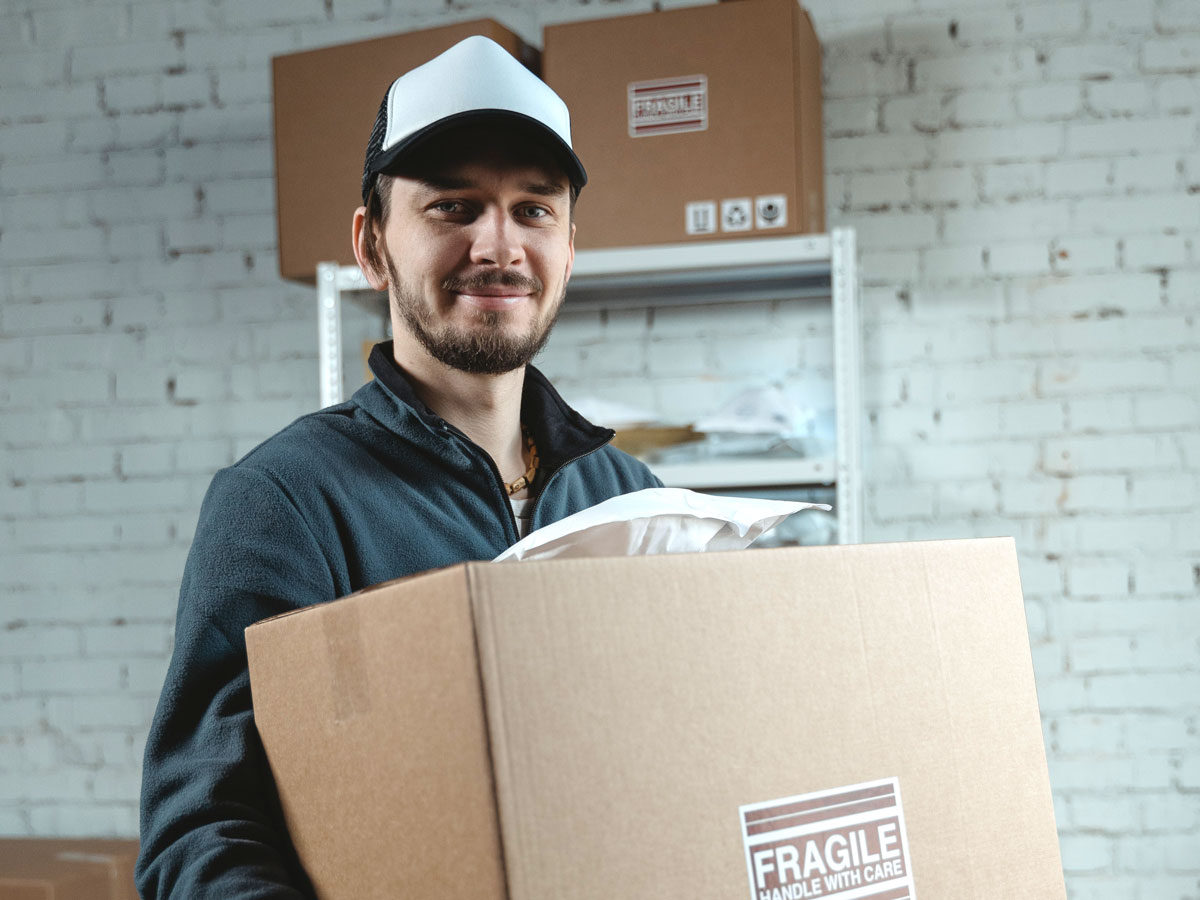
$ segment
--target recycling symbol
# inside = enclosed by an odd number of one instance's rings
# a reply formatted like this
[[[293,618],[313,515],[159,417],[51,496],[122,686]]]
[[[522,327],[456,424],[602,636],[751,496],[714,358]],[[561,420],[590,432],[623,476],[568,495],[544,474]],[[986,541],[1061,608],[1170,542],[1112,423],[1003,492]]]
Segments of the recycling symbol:
[[[751,198],[728,198],[721,201],[721,216],[722,230],[735,232],[752,230],[753,224],[753,204]]]

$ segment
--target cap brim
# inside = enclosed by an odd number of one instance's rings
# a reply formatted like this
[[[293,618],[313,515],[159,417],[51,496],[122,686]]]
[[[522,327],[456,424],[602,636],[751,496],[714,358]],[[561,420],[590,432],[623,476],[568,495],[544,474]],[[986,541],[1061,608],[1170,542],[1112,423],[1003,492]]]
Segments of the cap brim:
[[[518,123],[534,130],[539,138],[545,138],[548,148],[562,167],[570,183],[578,190],[587,184],[587,174],[582,164],[572,149],[557,133],[535,118],[511,110],[487,109],[467,111],[448,116],[407,136],[396,144],[378,155],[372,162],[369,172],[371,176],[386,172],[396,167],[403,158],[431,139],[457,127],[482,122],[498,122]],[[363,199],[365,204],[371,178],[363,187]]]

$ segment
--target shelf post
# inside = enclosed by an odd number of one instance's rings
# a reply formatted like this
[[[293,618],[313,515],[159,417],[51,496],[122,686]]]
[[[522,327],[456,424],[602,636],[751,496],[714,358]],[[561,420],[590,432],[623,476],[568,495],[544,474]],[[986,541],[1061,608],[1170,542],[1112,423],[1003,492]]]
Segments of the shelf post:
[[[338,279],[338,263],[318,263],[317,272],[317,300],[320,404],[322,408],[341,402],[343,398],[343,373],[341,319],[341,300]]]
[[[857,275],[856,236],[853,228],[834,228],[831,233],[831,284],[835,358],[835,389],[837,458],[836,504],[838,523],[838,543],[844,544],[861,543],[863,503],[861,452],[861,389],[860,385],[861,357],[859,309],[859,280]]]

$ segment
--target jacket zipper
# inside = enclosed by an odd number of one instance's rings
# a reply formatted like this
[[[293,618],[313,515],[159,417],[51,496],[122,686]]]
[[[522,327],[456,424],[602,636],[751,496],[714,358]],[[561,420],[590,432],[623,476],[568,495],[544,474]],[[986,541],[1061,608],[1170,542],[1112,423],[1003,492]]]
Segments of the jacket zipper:
[[[508,514],[508,520],[512,527],[511,534],[511,543],[515,543],[521,539],[515,513],[505,491],[505,485],[501,475],[493,459],[480,448],[464,433],[443,419],[442,428],[460,439],[470,448],[470,452],[484,459],[494,476],[494,485],[498,487],[502,499],[502,503]],[[532,499],[529,519],[532,526],[540,499],[545,493],[553,479],[566,467],[598,451],[611,442],[614,436],[610,436],[601,443],[580,454],[565,461],[546,477],[542,487]]]
[[[520,536],[515,513],[507,497],[502,477],[493,459],[473,442],[467,435],[448,422],[443,421],[443,429],[459,438],[469,449],[471,453],[484,460],[494,476],[493,483],[499,490],[503,506],[506,510],[508,515],[508,521],[511,526],[511,532],[509,536],[509,546],[519,540]]]
[[[553,479],[568,466],[595,453],[610,443],[615,435],[610,435],[604,441],[588,450],[564,462],[547,476],[541,488],[533,498],[530,510],[530,524],[532,529],[540,499],[545,493]]]

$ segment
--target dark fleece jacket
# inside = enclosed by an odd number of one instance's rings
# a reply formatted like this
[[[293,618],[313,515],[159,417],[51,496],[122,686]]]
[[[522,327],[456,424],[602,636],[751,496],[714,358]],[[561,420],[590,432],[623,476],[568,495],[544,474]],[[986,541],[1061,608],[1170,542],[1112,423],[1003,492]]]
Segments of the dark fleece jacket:
[[[485,452],[423,405],[394,363],[389,342],[375,347],[369,362],[376,377],[348,401],[301,418],[215,476],[204,501],[183,578],[177,614],[175,649],[145,751],[141,808],[141,849],[136,882],[143,898],[296,898],[311,892],[283,825],[275,789],[254,724],[243,631],[252,623],[283,612],[334,599],[380,582],[463,561],[491,559],[517,540],[516,524],[499,473]],[[521,414],[539,449],[542,472],[536,483],[531,526],[535,529],[619,494],[661,485],[643,464],[608,445],[613,432],[592,425],[568,407],[540,372],[527,368]]]

